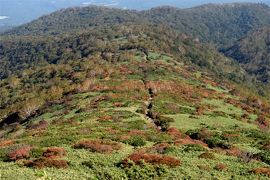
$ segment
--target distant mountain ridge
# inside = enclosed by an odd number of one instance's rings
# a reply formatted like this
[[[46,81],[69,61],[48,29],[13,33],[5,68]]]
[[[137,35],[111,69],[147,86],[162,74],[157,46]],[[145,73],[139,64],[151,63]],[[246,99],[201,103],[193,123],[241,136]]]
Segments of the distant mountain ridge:
[[[223,0],[219,1],[215,0],[200,0],[202,1],[194,0],[146,0],[148,1],[142,0],[88,0],[90,1],[84,0],[26,0],[20,1],[22,0],[1,0],[0,12],[0,16],[9,16],[10,19],[0,20],[0,26],[4,25],[7,26],[17,26],[31,21],[43,15],[51,13],[62,8],[65,8],[77,6],[96,5],[100,6],[115,7],[123,9],[129,9],[144,10],[149,9],[153,7],[164,5],[169,5],[181,8],[188,8],[197,6],[202,4],[211,3],[231,3],[235,0]],[[252,2],[261,2],[265,3],[270,4],[267,0],[262,1],[254,0],[246,0]],[[242,0],[237,2],[243,2]]]
[[[51,35],[56,36],[75,36],[81,33],[86,33],[95,29],[105,29],[108,27],[121,25],[148,24],[151,26],[163,25],[165,27],[169,27],[176,31],[194,39],[199,42],[212,44],[219,49],[225,49],[234,45],[235,42],[256,30],[266,26],[270,26],[270,7],[264,4],[242,3],[236,3],[232,4],[209,4],[187,9],[180,9],[174,7],[164,6],[142,11],[130,10],[93,6],[78,8],[70,8],[57,11],[49,15],[44,16],[30,23],[12,29],[2,34],[2,38],[17,36],[29,36],[28,39],[32,36],[37,36],[36,40],[41,36],[50,39]],[[10,52],[4,41],[0,47],[0,56],[5,57],[2,63],[8,59],[5,53]],[[10,62],[15,63],[13,66],[7,65],[2,67],[17,67],[16,62],[24,61],[23,57],[21,61],[13,58]],[[2,77],[10,69],[3,68]],[[260,71],[260,69],[253,69],[253,71]],[[264,82],[261,77],[256,78]],[[243,64],[243,68],[249,71]],[[201,62],[199,64],[205,64]]]
[[[74,31],[83,30],[94,27],[114,24],[118,24],[130,22],[135,22],[146,21],[155,24],[166,24],[179,31],[200,39],[205,42],[210,42],[219,45],[227,45],[241,38],[256,29],[270,24],[270,8],[264,4],[255,4],[247,3],[241,4],[237,3],[235,4],[230,4],[218,5],[210,4],[193,8],[185,9],[181,9],[170,7],[164,7],[154,8],[150,10],[142,11],[128,10],[124,10],[112,8],[99,7],[93,6],[81,8],[71,8],[64,10],[58,11],[47,16],[44,16],[32,22],[14,29],[4,34],[8,35],[57,34]]]

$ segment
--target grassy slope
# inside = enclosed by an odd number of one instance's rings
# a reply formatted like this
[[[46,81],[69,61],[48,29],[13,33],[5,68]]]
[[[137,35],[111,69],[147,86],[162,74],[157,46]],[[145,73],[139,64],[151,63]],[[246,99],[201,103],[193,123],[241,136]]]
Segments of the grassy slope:
[[[43,149],[47,147],[56,146],[65,148],[67,152],[65,159],[69,162],[69,167],[65,169],[48,168],[44,169],[35,169],[23,167],[20,162],[6,162],[0,161],[0,174],[2,179],[35,179],[39,178],[58,179],[117,179],[138,178],[142,179],[157,178],[157,175],[147,176],[142,171],[147,168],[151,169],[151,165],[144,167],[136,166],[129,168],[124,168],[118,165],[122,160],[137,149],[122,140],[124,136],[133,136],[131,132],[135,130],[143,133],[137,135],[148,141],[144,148],[160,142],[170,142],[171,146],[170,150],[165,153],[182,160],[181,166],[174,168],[166,168],[165,172],[160,175],[159,179],[180,179],[184,178],[199,179],[209,179],[213,178],[228,179],[232,178],[239,179],[267,179],[267,177],[248,173],[251,169],[269,166],[262,162],[254,160],[248,163],[236,157],[225,155],[224,151],[217,149],[193,150],[187,152],[183,143],[175,143],[175,139],[166,132],[158,131],[152,123],[137,109],[145,108],[145,103],[149,97],[148,90],[144,88],[142,72],[132,70],[139,64],[156,69],[147,73],[148,86],[154,89],[156,94],[153,101],[154,111],[166,116],[172,117],[175,121],[172,125],[184,133],[188,130],[204,127],[213,132],[238,134],[237,138],[226,140],[232,145],[241,149],[260,151],[259,139],[249,137],[246,133],[250,131],[260,131],[256,123],[249,119],[237,118],[245,113],[252,117],[254,116],[253,112],[247,112],[241,108],[228,103],[226,99],[231,98],[241,102],[245,97],[234,95],[228,92],[234,87],[226,83],[224,85],[216,83],[207,75],[199,72],[181,64],[175,65],[174,60],[166,56],[160,56],[158,52],[149,55],[150,61],[146,61],[142,58],[136,57],[136,61],[123,62],[113,67],[117,73],[112,73],[110,77],[94,79],[95,85],[100,87],[84,92],[76,93],[63,97],[65,103],[55,104],[44,108],[41,114],[31,119],[31,123],[36,123],[41,120],[47,121],[50,125],[46,130],[30,129],[23,125],[8,133],[3,130],[5,140],[10,139],[16,144],[27,144],[38,149]],[[120,151],[105,155],[84,150],[73,149],[72,144],[83,139],[107,139],[120,142],[122,146]],[[213,152],[217,157],[213,160],[202,159],[197,157],[205,151]],[[216,164],[221,162],[228,166],[228,170],[223,172],[213,169]],[[5,147],[0,147],[1,157],[5,157],[5,153],[12,145]],[[107,97],[99,102],[94,107],[92,103],[95,97]],[[93,164],[91,169],[81,163],[87,161]],[[202,108],[203,112],[195,113],[197,108]],[[206,169],[201,169],[197,165],[203,165]],[[252,108],[259,115],[260,111]],[[125,72],[120,68],[126,67]]]

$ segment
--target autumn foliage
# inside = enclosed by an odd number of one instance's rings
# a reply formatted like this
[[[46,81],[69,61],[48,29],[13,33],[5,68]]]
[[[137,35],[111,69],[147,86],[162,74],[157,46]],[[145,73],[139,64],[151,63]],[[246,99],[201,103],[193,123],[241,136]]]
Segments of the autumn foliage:
[[[29,146],[25,146],[21,147],[8,153],[8,155],[7,155],[9,160],[14,161],[16,161],[22,159],[26,159],[30,157],[30,155],[31,147]]]
[[[270,169],[268,168],[257,168],[250,171],[250,172],[255,174],[268,175],[266,176],[270,177]]]
[[[4,141],[0,141],[0,148],[3,147],[5,147],[13,144],[14,142],[11,140],[2,140]]]
[[[25,163],[25,166],[30,167],[36,168],[39,169],[48,167],[50,168],[54,167],[55,168],[67,168],[68,166],[68,164],[66,160],[62,160],[46,158],[41,158],[31,161],[29,161]]]
[[[214,169],[219,171],[223,171],[227,170],[228,167],[226,167],[228,166],[222,163],[218,163],[214,168]]]
[[[104,154],[111,153],[114,151],[119,150],[121,149],[121,145],[119,143],[115,142],[99,140],[89,140],[87,141],[83,141],[79,142],[74,145],[74,148],[79,149],[85,149],[89,150],[93,152],[104,153]]]
[[[43,153],[43,157],[55,159],[53,158],[60,158],[65,156],[66,154],[66,152],[64,148],[56,147],[51,147],[47,148],[47,150]]]

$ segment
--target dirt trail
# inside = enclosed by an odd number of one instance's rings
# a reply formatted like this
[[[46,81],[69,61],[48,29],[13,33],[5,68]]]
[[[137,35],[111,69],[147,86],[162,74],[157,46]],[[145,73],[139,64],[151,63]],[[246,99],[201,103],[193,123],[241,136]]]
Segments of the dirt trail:
[[[161,127],[157,126],[155,116],[153,112],[153,102],[154,94],[153,89],[148,87],[147,85],[147,81],[145,80],[143,80],[145,87],[146,90],[148,91],[149,97],[146,103],[147,108],[145,112],[145,117],[146,115],[147,120],[151,121],[151,123],[153,123],[159,130],[160,128]]]

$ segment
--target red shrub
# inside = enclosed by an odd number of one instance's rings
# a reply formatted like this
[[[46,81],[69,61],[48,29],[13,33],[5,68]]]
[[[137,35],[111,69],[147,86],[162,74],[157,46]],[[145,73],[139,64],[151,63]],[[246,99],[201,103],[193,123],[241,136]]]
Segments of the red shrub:
[[[7,155],[9,159],[9,160],[13,161],[17,161],[17,160],[29,158],[30,156],[31,147],[29,146],[25,146],[21,147],[8,153],[8,155]]]
[[[33,161],[29,161],[25,163],[25,166],[30,167],[38,168],[39,169],[48,167],[50,168],[54,167],[55,168],[67,168],[68,166],[68,164],[66,160],[60,160],[45,158],[40,158],[38,159],[37,159]]]
[[[73,148],[82,149],[87,149],[93,152],[104,153],[111,153],[116,150],[120,150],[121,149],[121,145],[119,143],[115,142],[106,141],[96,140],[90,140],[88,141],[83,141],[79,142],[73,146],[75,147]]]
[[[262,128],[267,127],[269,127],[269,121],[267,120],[266,119],[264,115],[259,116],[256,120],[256,121]]]
[[[231,156],[240,157],[242,153],[242,151],[240,149],[233,147],[231,148],[227,150],[226,149],[226,154]]]
[[[120,102],[115,102],[113,105],[116,107],[122,107],[124,105]]]
[[[137,152],[127,157],[123,162],[124,165],[127,166],[129,165],[129,161],[133,161],[135,164],[140,165],[142,162],[143,160],[146,164],[147,163],[155,165],[166,165],[170,167],[175,167],[180,165],[181,161],[173,157],[169,156],[154,154],[145,153],[141,152]]]
[[[127,134],[133,136],[137,136],[137,135],[141,136],[145,135],[145,132],[140,130],[132,130]]]
[[[217,164],[214,168],[214,169],[219,171],[223,171],[227,170],[227,165],[223,164],[224,163],[221,163]]]
[[[268,151],[270,151],[270,142],[266,142],[268,143],[264,143],[262,149]],[[0,147],[1,147],[1,146],[0,145]]]
[[[66,152],[64,148],[58,147],[51,147],[47,148],[47,150],[43,153],[43,157],[52,158],[60,158],[65,156],[66,154]]]
[[[250,172],[255,174],[259,174],[266,175],[269,177],[270,177],[270,169],[268,168],[257,168],[250,171]]]
[[[163,143],[155,145],[152,149],[158,153],[163,154],[167,148],[168,149],[170,146],[170,144],[166,143]]]
[[[176,139],[178,139],[182,137],[182,135],[178,129],[176,128],[169,128],[167,131],[168,134],[172,137]]]

